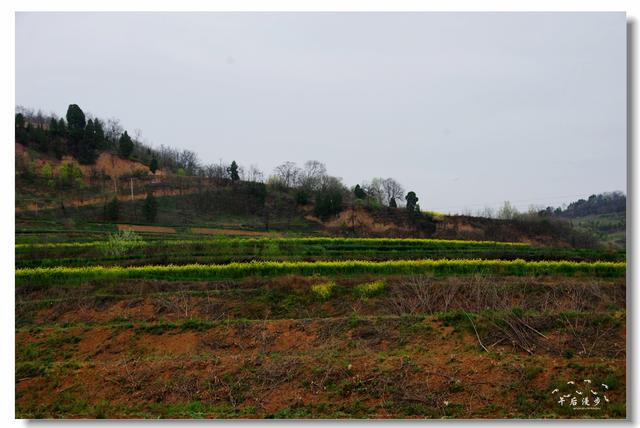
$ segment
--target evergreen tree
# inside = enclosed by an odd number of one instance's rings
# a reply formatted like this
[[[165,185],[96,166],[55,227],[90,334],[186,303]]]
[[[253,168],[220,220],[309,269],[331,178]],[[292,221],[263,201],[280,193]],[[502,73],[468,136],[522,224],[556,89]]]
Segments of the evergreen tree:
[[[24,115],[21,113],[17,113],[15,116],[15,127],[18,128],[23,128],[25,123]]]
[[[69,131],[81,131],[85,129],[86,123],[85,115],[78,105],[74,104],[70,104],[68,108],[66,115],[66,119],[68,124]]]
[[[86,156],[86,153],[81,153],[81,148],[83,144],[84,134],[84,129],[86,125],[85,115],[77,104],[69,105],[66,115],[68,134],[69,139],[68,144],[69,152],[81,162],[86,163],[84,161]]]
[[[354,194],[357,199],[365,199],[367,196],[367,194],[362,188],[359,184],[357,184],[354,189]]]
[[[58,119],[57,130],[60,136],[65,136],[67,132],[67,126],[64,119],[62,118]]]
[[[56,119],[52,117],[49,122],[48,128],[49,136],[54,137],[58,136],[58,123]]]
[[[93,136],[94,145],[97,150],[101,150],[105,148],[106,144],[105,143],[105,135],[102,122],[96,118],[93,122],[94,131]]]
[[[89,119],[84,130],[83,138],[80,143],[76,148],[76,152],[75,155],[80,163],[85,164],[89,164],[94,163],[97,156],[96,148],[97,145],[95,139],[95,129],[93,120]]]
[[[406,201],[406,208],[408,212],[412,213],[417,212],[417,203],[419,199],[413,191],[409,191],[405,197]]]
[[[156,158],[154,156],[151,161],[149,167],[150,170],[154,175],[157,170],[158,166],[158,162]]]
[[[121,136],[119,140],[119,151],[121,156],[128,159],[132,152],[134,147],[132,139],[131,139],[128,134],[126,130]]]
[[[228,172],[230,178],[233,182],[238,181],[240,177],[239,178],[238,166],[234,159],[228,168],[227,172]]]

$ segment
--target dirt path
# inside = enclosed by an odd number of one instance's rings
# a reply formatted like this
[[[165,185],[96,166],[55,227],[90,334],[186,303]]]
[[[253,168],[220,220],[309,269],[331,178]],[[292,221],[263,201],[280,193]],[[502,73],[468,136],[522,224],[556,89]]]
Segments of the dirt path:
[[[125,230],[137,232],[147,232],[168,233],[172,233],[170,234],[176,233],[176,229],[172,227],[154,226],[137,225],[123,224],[118,224],[117,227],[119,231],[125,231]]]
[[[246,230],[232,229],[206,228],[199,228],[191,228],[191,232],[198,234],[215,235],[234,235],[257,236],[281,236],[281,234],[270,232],[250,231]]]

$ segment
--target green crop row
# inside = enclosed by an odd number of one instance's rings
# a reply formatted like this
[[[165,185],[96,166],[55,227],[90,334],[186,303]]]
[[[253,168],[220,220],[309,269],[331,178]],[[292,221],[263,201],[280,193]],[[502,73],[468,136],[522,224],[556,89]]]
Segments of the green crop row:
[[[626,270],[626,262],[593,262],[541,261],[527,262],[523,260],[494,260],[472,259],[457,260],[445,259],[423,259],[421,260],[398,260],[377,262],[360,260],[309,262],[289,262],[255,261],[247,263],[233,263],[222,265],[158,265],[127,267],[114,266],[110,267],[101,266],[36,268],[17,269],[15,276],[17,286],[32,284],[62,284],[79,283],[90,280],[123,279],[194,280],[193,281],[231,279],[253,276],[278,276],[290,274],[307,275],[323,275],[328,276],[361,274],[384,275],[413,275],[417,274],[460,275],[482,273],[497,275],[555,275],[568,276],[581,275],[597,277],[624,277]]]
[[[237,245],[250,246],[271,244],[333,245],[345,245],[349,246],[362,245],[366,247],[377,246],[392,246],[396,245],[403,246],[442,245],[467,246],[497,246],[502,247],[529,246],[529,244],[517,242],[458,240],[410,238],[353,238],[331,237],[301,237],[279,238],[231,238],[221,237],[219,238],[208,238],[197,240],[175,240],[155,241],[154,244],[159,244],[175,246],[188,245],[212,245],[219,246],[224,245],[233,246]],[[97,247],[103,244],[103,241],[94,241],[90,242],[64,242],[37,244],[16,244],[16,250],[42,248],[52,248]]]
[[[200,240],[174,240],[150,241],[136,240],[134,245],[123,247],[117,254],[109,250],[108,241],[55,243],[47,244],[16,245],[16,267],[23,268],[61,266],[106,265],[173,264],[213,264],[250,261],[254,259],[276,261],[362,260],[459,258],[464,259],[503,259],[597,261],[625,261],[625,253],[587,249],[534,247],[523,243],[421,239],[348,238],[209,238]]]

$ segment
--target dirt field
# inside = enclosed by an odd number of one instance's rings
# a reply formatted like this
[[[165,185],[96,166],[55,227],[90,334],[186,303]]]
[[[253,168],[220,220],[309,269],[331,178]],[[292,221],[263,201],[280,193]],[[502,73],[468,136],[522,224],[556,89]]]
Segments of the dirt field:
[[[150,232],[163,233],[167,233],[171,234],[176,233],[176,229],[172,227],[152,226],[140,225],[118,224],[117,229],[121,231],[127,230],[137,232]]]
[[[314,294],[313,285],[327,281],[321,278],[291,276],[269,279],[250,278],[239,282],[185,282],[139,281],[89,283],[66,287],[28,287],[17,290],[16,409],[19,417],[41,417],[298,418],[454,418],[625,417],[625,372],[624,281],[545,278],[424,278],[420,290],[404,276],[386,278],[384,292],[369,296],[361,295],[359,285],[376,279],[368,276],[338,279],[329,299]],[[595,385],[607,384],[607,403],[596,410],[579,410],[559,405],[552,391],[570,380],[592,379]],[[507,314],[505,319],[483,310],[488,304]],[[523,323],[510,329],[506,323]]]

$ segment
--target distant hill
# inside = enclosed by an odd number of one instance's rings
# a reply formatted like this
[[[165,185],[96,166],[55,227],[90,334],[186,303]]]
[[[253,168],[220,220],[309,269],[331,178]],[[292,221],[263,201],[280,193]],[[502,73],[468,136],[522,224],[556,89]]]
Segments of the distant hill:
[[[580,199],[571,203],[565,209],[549,207],[538,214],[542,216],[568,219],[578,229],[594,235],[602,242],[607,245],[619,249],[624,249],[626,245],[626,197],[624,193],[618,191],[592,195],[587,199]]]

